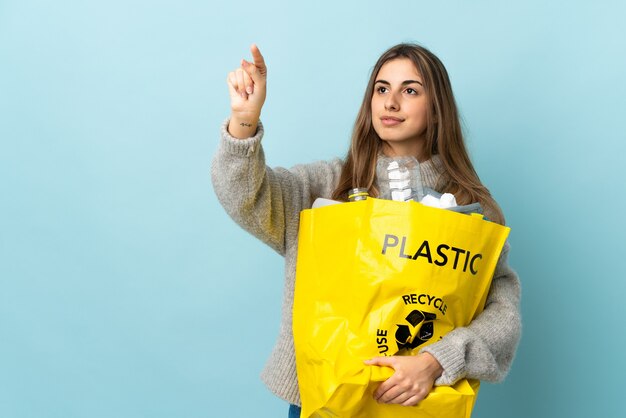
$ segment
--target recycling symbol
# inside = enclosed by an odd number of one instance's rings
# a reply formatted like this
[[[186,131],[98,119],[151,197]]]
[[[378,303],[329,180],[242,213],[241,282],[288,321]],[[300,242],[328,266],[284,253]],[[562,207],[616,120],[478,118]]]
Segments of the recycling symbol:
[[[397,324],[397,328],[395,336],[398,347],[398,351],[404,348],[413,349],[426,342],[434,335],[434,325],[433,321],[437,318],[435,314],[418,310],[413,310],[405,319],[410,325]]]

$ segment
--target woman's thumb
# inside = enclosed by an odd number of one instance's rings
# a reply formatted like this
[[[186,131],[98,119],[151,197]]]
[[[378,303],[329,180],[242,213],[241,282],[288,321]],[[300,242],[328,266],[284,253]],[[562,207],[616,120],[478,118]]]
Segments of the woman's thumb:
[[[258,69],[254,63],[249,62],[244,59],[242,59],[241,64],[242,69],[251,77],[255,84],[259,84],[262,80],[262,76],[259,72]]]

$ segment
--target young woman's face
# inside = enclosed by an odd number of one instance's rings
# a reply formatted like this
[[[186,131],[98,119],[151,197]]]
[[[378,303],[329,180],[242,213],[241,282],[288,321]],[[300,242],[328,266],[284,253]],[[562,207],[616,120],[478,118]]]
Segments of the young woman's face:
[[[421,149],[425,136],[427,124],[427,109],[429,102],[424,90],[422,78],[411,61],[407,58],[398,58],[387,62],[382,66],[375,79],[374,92],[371,100],[372,122],[374,130],[383,141],[387,141],[387,145],[394,149]]]

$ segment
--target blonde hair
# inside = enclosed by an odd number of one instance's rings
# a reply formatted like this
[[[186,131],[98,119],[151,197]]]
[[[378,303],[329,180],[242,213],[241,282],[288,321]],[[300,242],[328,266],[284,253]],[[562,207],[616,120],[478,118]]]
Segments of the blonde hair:
[[[437,191],[453,193],[460,205],[476,202],[481,203],[487,216],[493,221],[501,224],[505,223],[503,214],[487,188],[482,184],[470,160],[463,137],[458,111],[447,72],[441,61],[431,52],[420,45],[403,43],[392,47],[382,54],[374,66],[366,88],[363,100],[354,125],[350,148],[344,163],[338,185],[333,193],[333,199],[346,201],[349,188],[368,187],[371,196],[377,196],[376,181],[376,169],[377,157],[381,151],[382,141],[375,131],[372,124],[371,103],[376,78],[381,68],[386,62],[400,58],[407,58],[412,61],[422,78],[426,94],[430,101],[427,118],[426,141],[421,158],[428,159],[435,155],[439,155],[443,164],[444,171],[441,175]]]

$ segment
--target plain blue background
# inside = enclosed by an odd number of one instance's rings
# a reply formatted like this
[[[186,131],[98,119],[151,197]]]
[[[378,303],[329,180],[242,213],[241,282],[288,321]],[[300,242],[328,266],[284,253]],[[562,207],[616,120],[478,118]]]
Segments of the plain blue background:
[[[625,281],[624,173],[626,90],[626,39],[624,2],[524,1],[369,2],[365,1],[282,2],[134,1],[111,0],[107,2],[4,0],[0,2],[0,417],[286,417],[288,406],[265,390],[258,377],[278,332],[283,276],[282,258],[233,224],[218,203],[210,185],[209,166],[218,141],[219,125],[230,113],[225,77],[257,42],[269,67],[268,96],[262,117],[267,133],[264,142],[269,164],[285,166],[343,155],[371,67],[383,50],[400,41],[416,41],[428,47],[446,63],[464,120],[469,147],[477,170],[504,210],[511,228],[512,264],[522,277],[524,333],[514,366],[504,385],[483,384],[474,417],[623,417]]]

